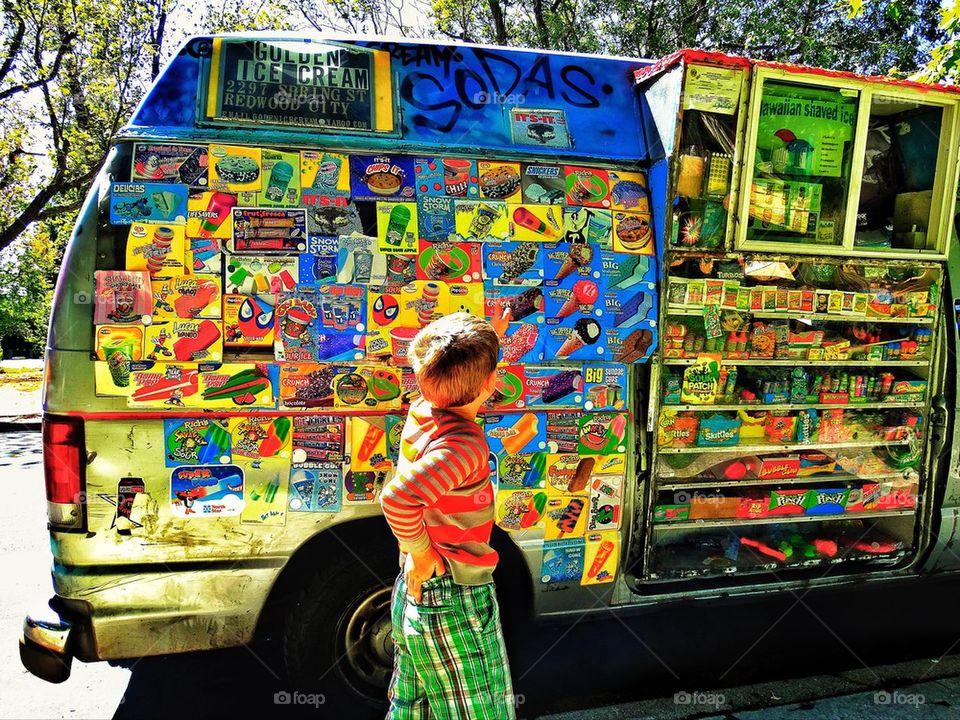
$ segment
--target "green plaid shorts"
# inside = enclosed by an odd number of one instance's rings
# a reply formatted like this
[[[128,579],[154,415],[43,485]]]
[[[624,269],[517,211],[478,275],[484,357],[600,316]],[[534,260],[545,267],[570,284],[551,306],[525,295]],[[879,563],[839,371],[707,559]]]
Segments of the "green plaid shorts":
[[[402,573],[395,583],[391,604],[393,641],[395,646],[393,674],[388,693],[390,704],[387,720],[513,720],[515,716],[513,692],[494,585],[464,586],[455,584],[451,575],[447,574],[423,582],[421,601],[418,605],[407,595]]]

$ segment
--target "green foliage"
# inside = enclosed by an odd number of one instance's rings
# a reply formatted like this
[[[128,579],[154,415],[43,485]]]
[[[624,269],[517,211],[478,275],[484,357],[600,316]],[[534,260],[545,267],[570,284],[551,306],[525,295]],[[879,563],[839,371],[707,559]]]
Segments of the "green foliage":
[[[24,344],[42,347],[45,336],[53,283],[59,259],[48,230],[44,229],[0,252],[0,338],[8,340],[12,338]]]

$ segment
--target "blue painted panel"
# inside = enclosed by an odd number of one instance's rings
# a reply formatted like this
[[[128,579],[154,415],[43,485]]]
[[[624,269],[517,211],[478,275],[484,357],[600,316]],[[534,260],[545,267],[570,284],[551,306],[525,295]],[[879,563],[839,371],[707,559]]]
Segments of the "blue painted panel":
[[[446,154],[508,150],[511,156],[603,158],[617,162],[647,161],[649,155],[641,130],[640,107],[631,72],[646,62],[596,56],[574,55],[476,46],[349,41],[353,44],[389,51],[400,114],[400,138],[390,138],[309,132],[310,143],[335,145],[343,147],[390,147],[416,153],[440,145]],[[182,137],[199,136],[194,120],[202,64],[199,57],[210,54],[210,37],[190,39],[153,85],[131,122],[128,130],[153,128],[155,132]],[[507,112],[510,107],[563,110],[573,142],[573,149],[514,143]],[[290,143],[306,134],[278,128],[217,129],[226,142],[243,133],[249,141]]]

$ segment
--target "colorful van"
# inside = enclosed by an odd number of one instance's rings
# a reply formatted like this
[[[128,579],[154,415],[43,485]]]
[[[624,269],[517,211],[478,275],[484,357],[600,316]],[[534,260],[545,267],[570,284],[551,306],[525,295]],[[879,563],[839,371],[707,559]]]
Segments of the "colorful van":
[[[496,490],[497,581],[505,615],[564,619],[691,598],[750,595],[955,570],[958,484],[952,426],[958,313],[951,310],[959,95],[945,88],[685,51],[656,62],[459,44],[242,34],[190,39],[161,74],[118,138],[80,214],[58,281],[48,345],[43,440],[55,594],[47,611],[26,617],[20,657],[30,671],[55,683],[68,678],[71,658],[89,661],[229,647],[279,635],[289,677],[333,702],[381,704],[391,669],[388,605],[398,557],[377,501],[395,462],[405,408],[418,392],[405,352],[417,330],[447,312],[513,316],[502,349],[499,387],[483,414]]]

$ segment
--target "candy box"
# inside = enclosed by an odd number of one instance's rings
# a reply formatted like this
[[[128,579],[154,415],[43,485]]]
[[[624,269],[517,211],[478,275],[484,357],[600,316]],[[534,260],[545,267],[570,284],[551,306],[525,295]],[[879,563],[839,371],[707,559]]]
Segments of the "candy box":
[[[195,406],[200,404],[199,391],[199,373],[196,365],[188,365],[139,361],[130,364],[130,394],[127,401],[130,406],[173,407]]]
[[[583,366],[584,384],[584,410],[621,410],[626,406],[627,378],[626,366],[621,364],[588,364]]]
[[[236,193],[246,191],[258,191],[263,187],[262,166],[262,157],[260,148],[210,144],[209,149],[209,187],[213,190]]]
[[[689,520],[690,508],[690,504],[663,504],[654,506],[652,518],[655,524],[683,521]]]
[[[583,405],[583,372],[581,367],[571,368],[526,366],[524,372],[526,382],[527,406],[532,407],[543,406],[545,407],[571,405],[579,407]]]
[[[286,207],[299,205],[301,176],[300,169],[300,155],[296,152],[287,152],[265,148],[260,151],[263,181],[260,191],[246,191],[240,193],[240,202],[245,205],[252,205],[260,207]]]
[[[836,471],[837,467],[837,463],[836,459],[823,453],[805,452],[800,455],[799,466],[797,472],[797,477],[805,477],[820,474],[830,474]]]
[[[511,231],[507,213],[507,205],[502,202],[491,200],[456,200],[454,205],[456,234],[462,240],[468,242],[485,242],[493,240],[504,240],[509,239]]]
[[[457,243],[442,241],[430,242],[420,239],[418,243],[417,262],[417,280],[460,283],[480,282],[483,276],[481,260],[481,245],[477,243]]]
[[[710,405],[715,403],[719,388],[720,365],[721,361],[719,355],[701,354],[696,359],[694,363],[685,369],[681,386],[681,402],[685,404]]]
[[[799,455],[789,455],[785,456],[768,456],[760,458],[757,470],[757,476],[758,480],[767,480],[790,479],[798,476],[801,463],[801,459]]]
[[[455,202],[453,198],[444,196],[419,195],[417,199],[417,219],[418,235],[420,239],[428,242],[453,241],[457,240],[455,216]]]
[[[301,150],[299,163],[300,175],[299,183],[304,196],[310,195],[324,197],[348,197],[351,189],[350,162],[348,155],[317,150]]]
[[[612,234],[612,212],[606,209],[565,206],[563,210],[564,241],[569,243],[590,244],[607,249],[612,249],[613,245]]]
[[[497,382],[493,393],[484,403],[485,408],[497,410],[512,410],[526,408],[528,396],[525,375],[526,365],[499,365],[496,370],[497,376]]]
[[[735,516],[738,519],[752,519],[767,517],[770,504],[770,499],[769,495],[758,495],[754,495],[741,498]]]
[[[704,519],[716,519],[735,518],[740,505],[741,498],[737,496],[727,496],[719,494],[706,494],[696,493],[691,496],[690,501],[689,520]]]
[[[386,367],[360,367],[353,370],[335,375],[333,383],[334,395],[334,407],[338,409],[363,410],[382,410],[401,409],[401,380],[399,370]]]
[[[204,407],[219,408],[252,408],[271,409],[277,407],[278,365],[271,363],[201,363],[199,367],[199,393]]]
[[[658,445],[662,447],[685,447],[693,445],[696,439],[699,422],[698,416],[691,414],[679,415],[676,410],[664,408],[660,413],[658,429]]]
[[[483,256],[483,276],[495,285],[507,285],[540,286],[543,281],[543,247],[536,243],[508,242],[486,242],[482,244]]]
[[[334,404],[334,380],[336,376],[353,370],[352,366],[340,366],[332,364],[312,362],[285,362],[279,364],[279,393],[281,406],[288,408],[332,408]]]
[[[231,461],[231,438],[225,424],[217,420],[203,418],[183,419],[164,419],[164,458],[166,467],[178,467],[184,465],[227,464]]]
[[[619,534],[613,530],[607,532],[589,533],[585,534],[584,557],[584,570],[581,580],[581,585],[588,585],[612,582],[615,578],[617,570],[619,557]]]
[[[294,463],[311,462],[342,462],[345,458],[345,443],[347,418],[342,415],[314,415],[294,415],[293,421],[292,452],[291,456]]]
[[[250,296],[235,294],[227,294],[223,299],[224,345],[236,347],[272,347],[274,340],[274,313],[276,301],[275,296],[270,295]]]
[[[185,246],[183,226],[155,224],[136,222],[130,226],[126,247],[126,270],[131,271],[147,271],[153,276],[182,275],[185,271]]]
[[[208,147],[204,145],[134,143],[131,177],[132,181],[148,181],[156,183],[177,183],[194,187],[206,187],[208,183]]]
[[[795,440],[799,443],[812,443],[818,426],[817,411],[813,409],[805,409],[800,411],[797,416],[795,428]]]
[[[801,489],[778,489],[770,492],[767,516],[799,515],[804,514],[809,500],[809,491]]]
[[[232,252],[275,252],[290,253],[306,251],[307,230],[306,212],[303,208],[295,209],[241,208],[232,209],[233,229],[231,248]]]
[[[390,199],[414,201],[415,195],[414,158],[394,155],[351,155],[350,160],[351,184],[351,195],[353,200],[370,200],[377,201]]]
[[[227,254],[225,262],[225,292],[229,294],[258,295],[265,294],[270,295],[282,292],[292,292],[297,288],[298,271],[298,256],[252,255]]]
[[[418,217],[416,202],[376,202],[376,220],[378,244],[378,251],[385,254],[399,253],[404,254],[416,253],[417,249]]]
[[[739,418],[726,416],[718,413],[702,419],[698,430],[696,444],[703,447],[717,447],[734,446],[739,443],[739,434],[741,423]]]
[[[565,201],[565,180],[562,166],[525,163],[521,163],[521,189],[523,202],[547,205],[563,205]]]
[[[557,242],[563,239],[564,233],[562,224],[563,220],[562,211],[559,207],[548,205],[522,204],[518,205],[508,204],[507,209],[507,215],[511,230],[511,236],[512,240],[542,243]]]
[[[764,428],[765,434],[768,440],[773,443],[789,443],[795,438],[796,416],[784,415],[778,415],[771,412],[767,417]]]
[[[155,361],[194,362],[208,361],[219,362],[222,357],[223,344],[222,329],[222,321],[209,319],[187,320],[177,320],[150,324],[145,330],[145,343],[146,359]]]
[[[677,405],[681,404],[681,388],[682,380],[680,376],[674,374],[664,377],[663,391],[663,405]]]
[[[547,501],[547,492],[543,490],[499,490],[496,495],[495,518],[498,526],[507,531],[517,531],[543,527]]]
[[[850,488],[831,488],[827,489],[809,489],[805,504],[806,514],[811,515],[826,515],[839,514],[844,512],[850,493]]]
[[[151,284],[154,301],[152,316],[154,320],[188,319],[205,318],[217,319],[221,317],[220,277],[212,275],[181,275],[168,278],[153,279]]]
[[[96,279],[96,288],[94,298],[93,322],[98,325],[110,323],[133,324],[141,323],[150,319],[150,312],[153,306],[150,291],[150,273],[125,270],[97,270],[94,275]]]
[[[292,464],[290,473],[288,503],[287,509],[292,512],[339,512],[342,504],[342,468],[339,463],[327,462],[304,462]]]
[[[579,441],[578,452],[582,455],[601,455],[622,454],[626,452],[626,441],[628,417],[627,413],[607,413],[584,413],[579,421]]]
[[[162,183],[145,182],[111,183],[110,202],[110,223],[117,225],[129,225],[135,222],[155,222],[182,226],[186,223],[187,209],[187,186]]]

